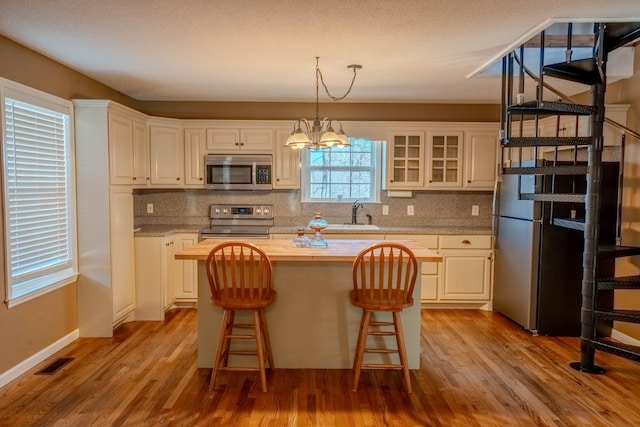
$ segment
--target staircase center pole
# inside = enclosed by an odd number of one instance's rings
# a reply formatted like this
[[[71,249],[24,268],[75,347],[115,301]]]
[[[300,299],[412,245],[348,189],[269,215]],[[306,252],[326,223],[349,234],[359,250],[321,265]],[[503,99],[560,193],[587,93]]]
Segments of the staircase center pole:
[[[588,149],[588,169],[586,195],[582,290],[581,329],[580,343],[581,349],[581,359],[579,369],[584,372],[597,373],[603,373],[603,369],[595,365],[595,348],[592,342],[596,337],[596,322],[594,314],[595,306],[597,253],[599,234],[599,222],[601,199],[601,186],[604,114],[606,79],[606,53],[602,47],[602,40],[604,27],[601,23],[598,29],[601,45],[596,54],[603,77],[602,82],[591,85],[591,105],[597,107],[595,112],[590,116],[590,123],[592,142]]]

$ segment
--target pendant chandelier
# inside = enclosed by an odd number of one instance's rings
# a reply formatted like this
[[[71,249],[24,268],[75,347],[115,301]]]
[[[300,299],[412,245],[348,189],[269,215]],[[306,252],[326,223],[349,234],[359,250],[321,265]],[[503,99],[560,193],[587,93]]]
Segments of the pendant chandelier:
[[[319,83],[321,82],[328,96],[334,101],[339,101],[346,98],[350,92],[356,79],[357,71],[361,69],[362,65],[350,65],[346,68],[353,70],[353,77],[349,87],[343,96],[339,97],[335,97],[331,95],[324,80],[318,64],[319,57],[316,57],[316,105],[315,118],[312,123],[308,120],[303,118],[296,121],[293,131],[284,145],[293,149],[300,149],[306,147],[315,150],[327,148],[334,146],[347,146],[351,145],[347,136],[342,128],[342,123],[338,120],[326,118],[320,120],[319,111]],[[334,120],[340,125],[340,129],[336,132],[331,125]]]

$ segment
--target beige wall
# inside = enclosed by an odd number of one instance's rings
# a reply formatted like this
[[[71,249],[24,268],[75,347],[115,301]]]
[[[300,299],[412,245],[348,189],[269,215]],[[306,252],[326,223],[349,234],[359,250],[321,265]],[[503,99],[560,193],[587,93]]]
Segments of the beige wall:
[[[622,226],[622,244],[634,246],[640,246],[640,141],[628,136],[626,143],[624,174]],[[606,98],[607,103],[631,104],[627,119],[627,127],[637,132],[640,131],[640,45],[636,45],[635,50],[634,76],[629,79],[611,84],[607,87]],[[617,308],[638,310],[640,306],[640,296],[638,291],[616,291],[615,303]],[[618,260],[616,271],[617,275],[640,275],[640,257],[634,257]],[[633,325],[618,323],[615,328],[640,340],[640,325]]]

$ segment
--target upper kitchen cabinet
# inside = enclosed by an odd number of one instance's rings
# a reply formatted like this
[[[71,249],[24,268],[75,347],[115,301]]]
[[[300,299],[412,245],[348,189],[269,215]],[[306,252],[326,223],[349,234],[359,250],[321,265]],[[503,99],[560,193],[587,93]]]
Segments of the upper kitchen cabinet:
[[[204,188],[204,157],[206,149],[206,132],[205,128],[184,128],[184,141],[185,179],[185,184],[187,187]]]
[[[494,130],[470,130],[465,132],[464,152],[465,154],[463,188],[471,190],[486,190],[493,191],[497,174],[498,145],[499,146],[497,125]]]
[[[386,183],[388,189],[421,189],[424,185],[424,132],[416,131],[395,130],[390,133],[387,148],[387,176]]]
[[[145,120],[136,119],[133,123],[133,164],[134,168],[133,179],[133,183],[135,187],[144,187],[150,184],[150,167],[149,163],[150,159],[149,154],[149,141],[147,124]]]
[[[427,179],[425,185],[426,189],[448,189],[462,186],[463,137],[463,131],[450,131],[433,129],[427,132],[427,148],[426,152],[427,162]]]
[[[155,119],[149,122],[150,146],[151,185],[159,187],[179,187],[184,186],[184,149],[182,135],[182,127],[179,120],[163,119]]]
[[[207,139],[206,146],[206,150],[210,152],[226,153],[240,151],[265,152],[272,153],[274,148],[274,130],[270,128],[258,128],[246,127],[240,128],[236,127],[219,125],[206,130],[206,135]]]
[[[111,104],[107,110],[108,122],[108,140],[110,185],[147,185],[149,178],[148,170],[149,168],[147,128],[143,115],[115,104]]]
[[[289,148],[285,146],[286,141],[291,134],[290,130],[276,130],[276,143],[274,156],[275,178],[272,183],[274,189],[300,189],[300,160],[301,150]]]

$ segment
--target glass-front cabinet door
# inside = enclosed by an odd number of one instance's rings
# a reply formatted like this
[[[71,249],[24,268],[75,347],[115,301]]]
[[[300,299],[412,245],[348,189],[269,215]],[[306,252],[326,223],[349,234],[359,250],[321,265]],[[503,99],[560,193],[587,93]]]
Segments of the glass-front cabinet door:
[[[428,132],[427,143],[427,179],[425,185],[427,189],[458,187],[462,185],[463,134],[463,132],[435,132]]]
[[[390,189],[421,189],[424,185],[424,158],[423,154],[424,140],[424,132],[417,132],[395,131],[390,134],[388,149],[387,187]]]

